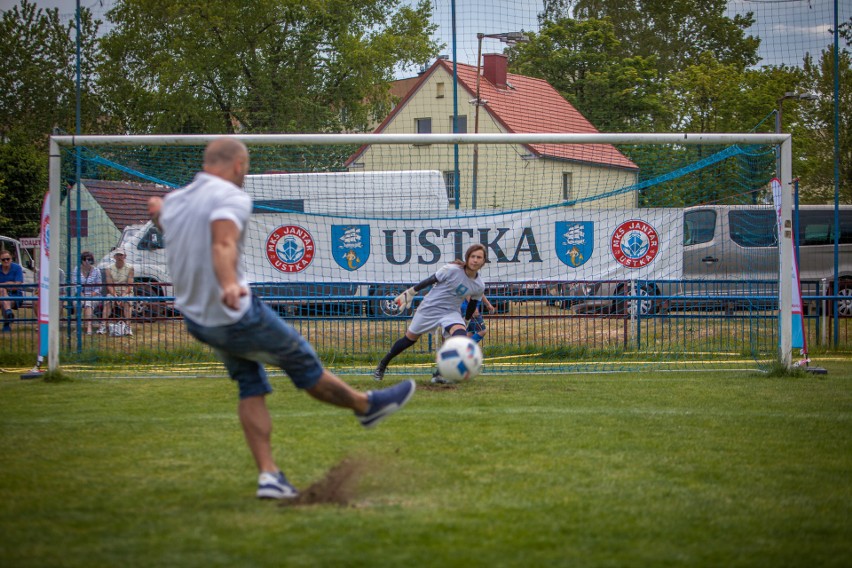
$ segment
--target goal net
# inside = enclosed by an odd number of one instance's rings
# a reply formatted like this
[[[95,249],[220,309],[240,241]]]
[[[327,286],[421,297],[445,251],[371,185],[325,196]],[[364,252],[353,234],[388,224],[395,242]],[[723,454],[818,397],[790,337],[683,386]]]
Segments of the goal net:
[[[789,169],[779,168],[789,147],[789,136],[765,134],[717,135],[536,134],[372,135],[243,135],[252,159],[244,189],[255,202],[242,260],[253,291],[310,340],[328,366],[340,373],[366,373],[404,330],[423,296],[416,297],[412,310],[399,311],[391,300],[401,290],[432,275],[475,243],[485,244],[489,260],[482,273],[493,314],[481,306],[485,325],[482,343],[488,373],[511,372],[622,371],[707,368],[757,368],[780,360],[789,364],[789,292],[790,256],[772,204],[772,179],[783,188],[782,228],[790,216]],[[55,281],[50,345],[56,361],[111,373],[222,373],[210,352],[187,336],[175,307],[164,255],[169,239],[146,220],[146,201],[189,183],[200,168],[204,146],[213,136],[90,137],[53,137],[51,207]],[[105,276],[119,247],[134,270],[134,287],[113,297],[104,285],[82,285],[74,278],[82,255],[89,251]],[[426,335],[394,363],[391,372],[429,374],[441,333]]]

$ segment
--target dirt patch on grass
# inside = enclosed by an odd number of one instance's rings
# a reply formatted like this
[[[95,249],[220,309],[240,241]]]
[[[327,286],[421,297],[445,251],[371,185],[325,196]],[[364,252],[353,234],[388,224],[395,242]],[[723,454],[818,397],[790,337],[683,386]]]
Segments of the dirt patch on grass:
[[[430,384],[423,385],[418,385],[418,390],[427,391],[438,391],[455,390],[458,388],[457,385],[449,384]]]
[[[340,506],[348,506],[356,496],[358,483],[361,476],[368,467],[368,463],[362,459],[347,457],[328,471],[323,478],[316,482],[306,489],[302,491],[296,499],[282,501],[280,506],[302,506],[322,504],[332,504]]]

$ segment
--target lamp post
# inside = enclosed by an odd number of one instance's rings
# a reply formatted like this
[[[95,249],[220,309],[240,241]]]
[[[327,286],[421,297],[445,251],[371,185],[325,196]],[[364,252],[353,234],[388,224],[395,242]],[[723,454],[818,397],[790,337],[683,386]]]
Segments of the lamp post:
[[[496,39],[510,46],[520,43],[528,42],[529,38],[521,32],[503,32],[505,33],[489,34],[477,33],[478,45],[476,80],[476,97],[473,103],[475,107],[474,134],[477,134],[479,127],[479,107],[486,103],[481,100],[480,94],[481,72],[481,62],[482,42],[484,38],[489,38]],[[471,208],[475,210],[477,203],[478,152],[478,144],[475,143],[473,149],[472,189],[471,196]]]
[[[779,134],[782,132],[782,124],[783,104],[784,100],[815,100],[819,97],[817,95],[809,92],[799,93],[788,91],[776,100],[777,106],[777,110],[775,120],[775,132]],[[776,150],[776,171],[780,177],[780,159],[780,148]]]
[[[783,101],[788,99],[801,100],[815,100],[818,98],[816,94],[805,92],[806,93],[785,92],[783,96],[778,98],[776,102],[778,106],[776,116],[776,133],[781,133],[783,106]]]

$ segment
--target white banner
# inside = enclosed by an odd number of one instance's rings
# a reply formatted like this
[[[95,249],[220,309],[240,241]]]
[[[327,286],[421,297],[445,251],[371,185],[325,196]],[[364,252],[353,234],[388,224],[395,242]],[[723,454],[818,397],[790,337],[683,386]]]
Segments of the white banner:
[[[682,277],[683,233],[683,209],[661,209],[541,210],[473,217],[418,220],[389,220],[354,218],[330,218],[303,214],[259,214],[253,216],[246,243],[245,266],[249,280],[255,282],[285,281],[292,282],[415,282],[427,278],[443,265],[462,256],[470,244],[481,243],[487,247],[489,262],[483,272],[485,282],[616,280],[643,279],[678,279]]]
[[[806,356],[807,353],[806,335],[804,331],[804,324],[798,262],[797,261],[795,247],[792,252],[792,342],[791,344],[793,348],[800,348]],[[778,242],[781,243],[783,238],[782,215],[781,210],[782,188],[780,180],[773,178],[770,183],[772,191],[774,206],[776,210],[778,227]]]
[[[45,196],[42,209],[40,239],[40,253],[38,269],[38,294],[39,350],[39,362],[48,355],[49,286],[50,224],[49,206],[50,196],[49,191]]]

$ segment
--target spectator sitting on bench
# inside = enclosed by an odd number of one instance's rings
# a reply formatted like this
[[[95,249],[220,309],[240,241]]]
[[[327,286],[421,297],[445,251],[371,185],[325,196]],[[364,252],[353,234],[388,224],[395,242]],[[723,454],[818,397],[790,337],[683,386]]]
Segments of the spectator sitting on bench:
[[[75,268],[73,281],[81,298],[90,298],[102,296],[102,278],[100,270],[95,267],[95,261],[93,253],[85,250],[81,255],[81,262],[79,266]],[[99,300],[85,299],[81,301],[83,319],[86,326],[86,335],[92,335],[92,321],[95,309],[99,307]]]
[[[112,265],[108,267],[104,274],[106,287],[106,296],[117,298],[131,296],[133,290],[132,285],[134,278],[134,268],[125,262],[126,258],[126,251],[120,247],[114,250],[112,254],[114,261]],[[133,335],[130,325],[132,314],[132,303],[127,300],[115,300],[105,302],[103,317],[106,321],[112,316],[113,306],[117,314],[121,313],[124,319],[124,329],[126,335]],[[103,322],[98,330],[99,335],[107,331]]]
[[[0,252],[0,298],[4,298],[0,303],[2,307],[4,322],[2,332],[11,332],[11,322],[14,318],[13,308],[16,309],[22,306],[23,300],[13,300],[7,299],[13,296],[23,296],[22,290],[19,286],[23,285],[24,282],[22,266],[14,262],[10,252],[4,250]]]

